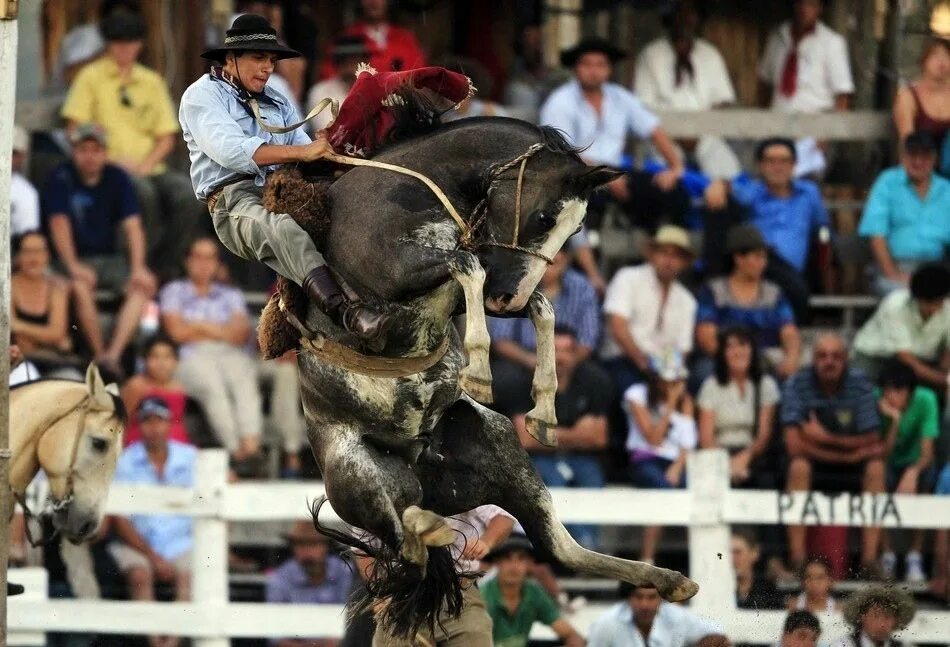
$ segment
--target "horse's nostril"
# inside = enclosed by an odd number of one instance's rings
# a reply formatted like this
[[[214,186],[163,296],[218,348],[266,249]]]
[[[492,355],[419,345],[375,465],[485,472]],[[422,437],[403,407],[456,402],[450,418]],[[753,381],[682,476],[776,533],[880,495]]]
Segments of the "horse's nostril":
[[[514,299],[514,295],[510,293],[504,293],[499,296],[500,301],[505,305],[507,305]]]

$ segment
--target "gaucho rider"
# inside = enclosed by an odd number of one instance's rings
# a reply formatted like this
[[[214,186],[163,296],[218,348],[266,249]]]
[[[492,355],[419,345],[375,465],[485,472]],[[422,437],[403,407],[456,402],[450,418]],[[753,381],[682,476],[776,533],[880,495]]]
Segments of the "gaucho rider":
[[[391,73],[362,68],[335,121],[313,141],[298,127],[282,133],[271,130],[296,125],[299,119],[290,101],[266,85],[278,60],[301,55],[279,42],[272,26],[261,16],[246,14],[235,18],[222,46],[201,54],[215,63],[209,72],[192,84],[182,96],[179,118],[191,161],[191,178],[197,198],[207,203],[218,237],[229,250],[245,259],[261,261],[281,275],[302,287],[312,301],[337,323],[365,341],[382,335],[389,321],[387,315],[363,303],[349,301],[310,238],[289,215],[270,212],[262,204],[264,177],[281,164],[314,161],[333,151],[365,155],[381,142],[394,123],[385,104],[391,93],[407,82],[433,91],[455,104],[470,95],[468,78],[437,67]]]

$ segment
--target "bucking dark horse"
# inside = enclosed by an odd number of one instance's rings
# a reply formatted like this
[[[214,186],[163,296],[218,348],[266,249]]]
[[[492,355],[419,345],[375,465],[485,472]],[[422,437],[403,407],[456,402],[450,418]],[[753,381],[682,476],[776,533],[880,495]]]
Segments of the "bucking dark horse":
[[[530,317],[538,333],[538,363],[532,390],[536,405],[529,415],[532,434],[549,443],[554,424],[553,308],[536,287],[548,260],[581,225],[590,191],[617,175],[606,167],[588,167],[556,131],[505,118],[476,118],[434,128],[431,132],[387,147],[372,159],[418,171],[444,192],[445,201],[418,179],[383,168],[355,167],[329,186],[333,214],[318,244],[344,283],[363,299],[376,300],[395,309],[394,323],[380,347],[358,360],[339,356],[339,349],[353,346],[316,308],[310,307],[303,325],[318,335],[298,357],[310,441],[325,480],[327,497],[342,520],[375,536],[380,542],[368,545],[347,535],[334,535],[387,561],[389,578],[373,590],[391,602],[382,619],[394,636],[406,636],[434,623],[439,611],[457,612],[460,599],[458,578],[445,575],[453,536],[443,518],[486,504],[498,504],[518,519],[535,546],[571,569],[638,584],[651,583],[668,600],[680,601],[695,595],[697,585],[679,573],[586,550],[577,544],[556,517],[550,495],[521,445],[510,421],[478,403],[491,400],[486,314]],[[466,312],[464,342],[456,332],[451,318]],[[457,209],[461,223],[448,212],[447,204]]]

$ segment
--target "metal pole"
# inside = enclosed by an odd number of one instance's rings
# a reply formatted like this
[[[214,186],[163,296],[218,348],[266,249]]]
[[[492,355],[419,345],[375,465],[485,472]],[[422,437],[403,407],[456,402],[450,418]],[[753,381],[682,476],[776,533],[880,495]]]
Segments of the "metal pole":
[[[10,459],[9,438],[9,385],[10,289],[10,193],[13,127],[15,104],[15,95],[17,36],[16,1],[0,0],[0,390],[0,471],[0,647],[5,647],[7,643],[7,572],[10,535],[10,519],[14,508],[9,482]]]

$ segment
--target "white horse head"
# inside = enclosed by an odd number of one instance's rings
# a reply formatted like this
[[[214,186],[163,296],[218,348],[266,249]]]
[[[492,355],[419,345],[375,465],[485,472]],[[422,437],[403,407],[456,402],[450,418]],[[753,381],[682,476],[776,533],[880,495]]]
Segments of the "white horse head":
[[[54,528],[75,544],[86,540],[96,531],[102,520],[105,502],[121,449],[126,413],[114,385],[105,385],[95,365],[89,365],[84,383],[56,380],[45,380],[24,386],[11,392],[11,436],[15,469],[11,471],[11,487],[21,493],[40,467],[48,478],[52,502],[52,519]]]

